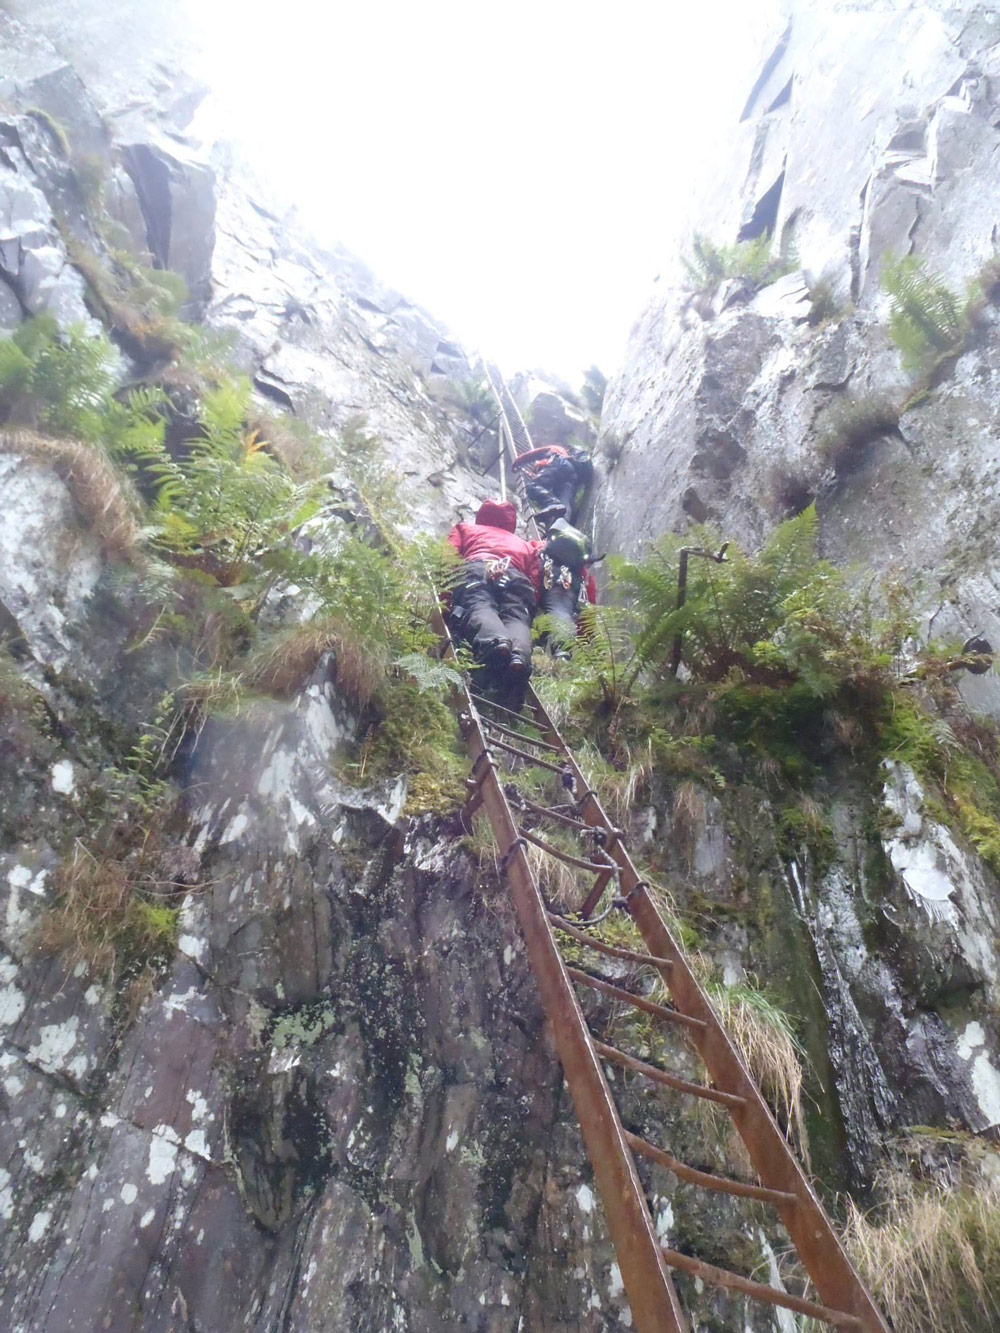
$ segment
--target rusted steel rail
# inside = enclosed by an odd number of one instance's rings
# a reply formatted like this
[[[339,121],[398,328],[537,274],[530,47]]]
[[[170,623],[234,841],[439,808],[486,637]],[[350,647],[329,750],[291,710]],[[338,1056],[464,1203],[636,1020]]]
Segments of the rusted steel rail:
[[[527,950],[591,1163],[635,1324],[640,1333],[688,1333],[688,1325],[663,1256],[632,1153],[571,982],[549,926],[545,904],[533,874],[515,820],[495,771],[490,767],[479,790],[505,865],[505,871]],[[487,749],[487,736],[469,695],[462,717],[469,754],[474,758]]]
[[[864,1333],[889,1333],[889,1327],[848,1258],[838,1236],[755,1083],[737,1053],[691,969],[683,951],[664,922],[621,837],[609,839],[608,851],[620,867],[619,885],[631,915],[651,955],[672,962],[664,977],[676,1012],[698,1021],[688,1030],[715,1087],[743,1101],[729,1108],[734,1125],[747,1148],[748,1156],[763,1185],[786,1197],[775,1205],[799,1258],[819,1293],[825,1308],[836,1312],[843,1327],[856,1327]],[[533,690],[529,689],[527,706],[542,727],[545,738],[562,746],[565,770],[572,774],[583,820],[609,834],[616,831],[572,753]]]
[[[499,455],[501,486],[505,498],[506,465],[508,461],[512,464],[520,455],[532,451],[532,443],[529,432],[518,407],[505,381],[497,368],[483,361],[483,368],[487,382],[498,406]],[[527,493],[527,484],[523,471],[512,469],[526,515],[526,523],[533,531],[533,535],[537,538],[540,534]]]

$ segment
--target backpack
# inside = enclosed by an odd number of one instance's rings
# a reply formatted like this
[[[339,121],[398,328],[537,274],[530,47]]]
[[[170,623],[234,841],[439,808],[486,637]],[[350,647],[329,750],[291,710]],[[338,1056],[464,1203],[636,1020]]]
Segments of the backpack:
[[[576,575],[581,574],[587,559],[589,547],[588,540],[584,533],[575,528],[564,518],[559,518],[549,529],[544,550],[546,555],[556,565],[566,566]]]

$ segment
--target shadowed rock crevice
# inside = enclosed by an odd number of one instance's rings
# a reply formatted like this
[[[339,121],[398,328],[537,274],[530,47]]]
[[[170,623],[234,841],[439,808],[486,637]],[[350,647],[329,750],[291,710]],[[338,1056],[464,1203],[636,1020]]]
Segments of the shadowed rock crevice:
[[[758,103],[766,92],[788,49],[792,34],[792,20],[789,21],[785,29],[765,60],[758,76],[751,90],[740,117],[740,123],[749,119],[754,115]]]
[[[737,240],[744,242],[766,235],[771,235],[776,228],[785,176],[784,169],[771,186],[759,198],[748,221],[740,229]]]
[[[794,76],[790,76],[787,82],[774,99],[766,109],[765,114],[769,114],[788,105],[791,103],[794,80]]]
[[[170,267],[170,248],[172,217],[172,204],[169,166],[148,144],[127,145],[123,153],[124,164],[135,186],[145,222],[147,244],[155,263],[162,268]]]

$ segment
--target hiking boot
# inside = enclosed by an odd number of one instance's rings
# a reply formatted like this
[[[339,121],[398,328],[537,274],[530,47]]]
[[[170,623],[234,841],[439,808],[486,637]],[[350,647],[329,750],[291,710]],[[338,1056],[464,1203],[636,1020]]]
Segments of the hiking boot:
[[[500,705],[511,712],[520,713],[524,707],[528,682],[528,673],[523,669],[516,673],[509,671],[505,679],[497,690],[496,698]]]
[[[560,519],[566,517],[567,512],[566,505],[555,503],[534,511],[534,517],[536,521],[541,522],[544,526],[548,526]]]
[[[478,654],[490,670],[498,674],[504,671],[510,662],[512,647],[510,640],[505,638],[496,638],[485,641],[481,646]]]

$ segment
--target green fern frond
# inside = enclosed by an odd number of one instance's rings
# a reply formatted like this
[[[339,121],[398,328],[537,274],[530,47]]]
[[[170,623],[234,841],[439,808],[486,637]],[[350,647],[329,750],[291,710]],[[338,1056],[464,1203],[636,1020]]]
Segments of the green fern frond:
[[[728,246],[716,244],[700,233],[694,233],[688,252],[681,255],[681,262],[688,291],[710,292],[724,280],[732,278],[745,278],[757,289],[772,282],[797,267],[793,248],[786,247],[785,252],[776,258],[772,254],[772,237],[770,233]]]
[[[434,692],[443,694],[453,688],[460,688],[462,684],[462,676],[457,670],[422,653],[407,653],[393,660],[393,667],[411,677],[416,684],[419,692]]]
[[[31,360],[13,339],[0,340],[0,403],[9,406],[28,386],[31,369]]]
[[[916,256],[910,255],[898,260],[887,258],[882,275],[882,286],[889,296],[891,308],[889,327],[890,337],[902,354],[904,368],[913,373],[921,372],[936,357],[958,350],[963,344],[968,332],[967,306],[946,284],[940,276],[927,269],[925,262]]]

